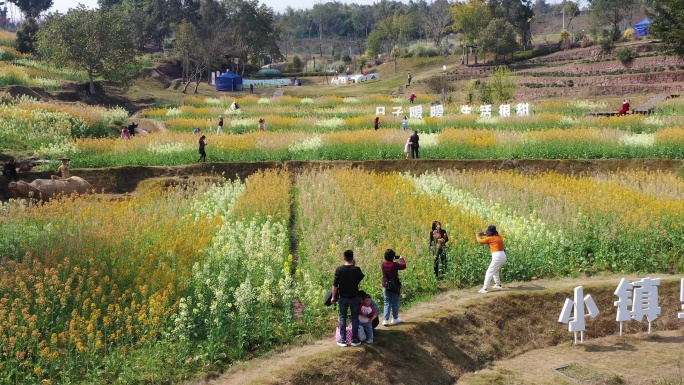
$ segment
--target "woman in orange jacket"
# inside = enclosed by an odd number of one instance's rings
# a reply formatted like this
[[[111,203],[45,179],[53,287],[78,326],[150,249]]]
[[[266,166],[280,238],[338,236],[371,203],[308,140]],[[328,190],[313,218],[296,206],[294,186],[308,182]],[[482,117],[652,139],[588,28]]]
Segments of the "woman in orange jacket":
[[[486,272],[483,288],[478,291],[480,293],[487,293],[489,284],[493,278],[495,282],[494,288],[498,289],[502,289],[499,273],[500,268],[506,263],[506,255],[503,241],[496,228],[494,225],[489,225],[486,231],[476,233],[476,240],[481,244],[488,244],[492,256],[492,260]]]

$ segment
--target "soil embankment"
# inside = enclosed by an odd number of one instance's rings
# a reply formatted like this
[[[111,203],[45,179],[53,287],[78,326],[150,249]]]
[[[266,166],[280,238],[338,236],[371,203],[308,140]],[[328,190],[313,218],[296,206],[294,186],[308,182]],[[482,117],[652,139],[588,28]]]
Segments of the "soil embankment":
[[[618,330],[613,292],[622,276],[611,276],[510,283],[503,290],[485,295],[478,294],[475,289],[449,291],[400,313],[404,324],[388,327],[378,326],[374,345],[340,348],[334,342],[332,332],[325,339],[297,346],[250,361],[236,364],[225,374],[213,380],[194,380],[191,384],[227,385],[282,384],[453,384],[463,376],[485,368],[492,362],[519,356],[524,353],[556,346],[572,346],[572,334],[557,319],[566,298],[572,298],[574,286],[583,285],[585,294],[591,294],[600,310],[599,317],[588,319],[584,346],[577,346],[573,351],[584,350],[588,366],[609,376],[618,376],[631,384],[650,384],[666,371],[676,369],[676,362],[652,362],[659,368],[659,372],[629,374],[630,361],[621,366],[610,362],[599,365],[599,359],[590,358],[598,352],[611,352],[614,361],[622,348],[631,355],[640,342],[662,341],[658,349],[666,349],[673,358],[682,353],[680,345],[684,324],[676,316],[681,306],[679,300],[679,280],[663,278],[659,291],[659,304],[663,312],[654,323],[654,337],[646,336],[647,322],[625,322],[623,339],[602,340],[598,338],[616,335]],[[515,377],[510,368],[498,381],[486,380],[477,384],[566,384],[552,370],[541,362],[527,362]],[[523,377],[528,369],[552,374],[546,382]],[[330,308],[331,325],[336,318],[336,309]],[[638,361],[649,361],[649,354],[641,354]],[[645,276],[624,276],[632,282]],[[565,363],[561,356],[555,361]],[[577,358],[568,354],[568,360]],[[640,378],[647,381],[630,381]]]
[[[525,173],[531,173],[551,171],[568,174],[592,173],[633,170],[639,170],[675,172],[684,165],[684,161],[672,159],[596,159],[574,160],[522,159],[517,160],[499,159],[469,160],[444,160],[423,159],[419,160],[337,161],[296,161],[274,162],[228,163],[205,163],[170,167],[148,166],[129,166],[95,169],[73,169],[71,174],[79,176],[90,182],[98,192],[114,194],[133,193],[141,181],[152,178],[182,178],[201,175],[212,175],[243,179],[260,169],[283,168],[295,173],[308,169],[320,169],[354,167],[377,172],[409,172],[418,174],[430,171],[453,169],[460,170],[513,170]],[[52,172],[38,172],[20,173],[19,178],[28,182],[38,179],[49,179]],[[4,177],[0,177],[0,199],[6,200],[15,197],[8,187]]]

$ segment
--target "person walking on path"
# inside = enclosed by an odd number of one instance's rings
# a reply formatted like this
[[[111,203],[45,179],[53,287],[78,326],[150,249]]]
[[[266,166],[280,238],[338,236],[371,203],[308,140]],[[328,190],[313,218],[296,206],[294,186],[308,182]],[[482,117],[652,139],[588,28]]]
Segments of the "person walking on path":
[[[223,131],[223,129],[224,121],[222,116],[219,116],[218,128],[217,129],[217,134],[221,134]]]
[[[485,232],[476,232],[476,240],[481,244],[488,244],[492,256],[492,260],[486,272],[483,287],[477,292],[482,293],[488,293],[488,287],[493,277],[495,284],[494,289],[502,289],[499,271],[506,261],[506,255],[503,241],[496,228],[494,225],[489,225]]]
[[[434,221],[432,224],[432,229],[430,233],[430,237],[429,248],[435,257],[434,264],[434,269],[435,277],[439,279],[440,273],[443,275],[447,272],[447,263],[446,244],[449,239],[446,230],[442,229],[440,221]]]
[[[411,85],[412,77],[410,73],[408,73],[407,80],[408,85],[407,83],[408,87],[409,86]]]
[[[250,83],[249,88],[250,90],[250,94],[253,94],[254,92],[254,85]]]
[[[411,157],[415,159],[419,159],[419,137],[418,132],[414,130],[414,133],[409,137],[411,144]]]
[[[352,338],[351,346],[357,346],[361,344],[358,331],[359,327],[359,285],[365,276],[360,268],[355,265],[354,255],[352,250],[347,250],[343,253],[344,259],[344,264],[336,269],[333,283],[331,304],[339,303],[339,327],[341,339],[336,342],[340,347],[346,347],[345,335],[348,310],[351,312]]]
[[[374,129],[377,131],[379,128],[379,118],[377,115],[374,120]]]
[[[408,129],[408,118],[405,116],[404,116],[401,122],[403,131],[407,131]]]
[[[409,96],[409,100],[410,104],[414,104],[414,99],[415,101],[416,97],[415,93],[411,93],[410,98]]]
[[[384,303],[383,326],[396,325],[403,321],[399,318],[400,298],[400,283],[398,271],[406,269],[406,262],[404,258],[396,255],[394,249],[386,249],[384,256],[385,261],[381,264],[382,278],[382,287],[384,299]],[[392,322],[389,321],[390,311],[391,310],[393,318]],[[393,260],[399,259],[398,263]]]
[[[200,155],[196,163],[201,161],[206,162],[206,154],[205,150],[206,144],[205,140],[206,136],[202,135],[199,140],[199,153]]]

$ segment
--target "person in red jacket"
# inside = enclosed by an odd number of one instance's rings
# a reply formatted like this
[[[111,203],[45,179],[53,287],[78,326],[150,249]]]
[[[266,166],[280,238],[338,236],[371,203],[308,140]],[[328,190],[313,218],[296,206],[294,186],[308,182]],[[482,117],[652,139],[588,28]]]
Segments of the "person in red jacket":
[[[414,101],[416,97],[415,93],[412,93],[409,98],[409,100],[410,104],[414,104]]]
[[[403,321],[399,318],[400,295],[399,291],[393,290],[388,284],[389,280],[399,283],[399,271],[406,269],[406,262],[404,258],[396,254],[396,252],[392,249],[387,249],[384,254],[385,261],[381,264],[382,280],[382,289],[384,297],[384,313],[383,326],[396,325]],[[393,318],[391,324],[389,319],[391,310]],[[398,262],[394,261],[398,258]]]
[[[495,283],[494,289],[502,289],[499,273],[500,268],[506,263],[506,255],[503,241],[496,228],[494,225],[489,225],[486,231],[476,233],[476,240],[481,244],[488,244],[492,256],[492,260],[486,272],[483,288],[478,291],[480,293],[487,293],[489,284],[493,277]]]
[[[374,120],[374,129],[377,131],[379,128],[379,118],[377,115]]]
[[[626,99],[623,101],[622,108],[619,112],[619,115],[624,115],[629,111],[630,105],[629,100]]]

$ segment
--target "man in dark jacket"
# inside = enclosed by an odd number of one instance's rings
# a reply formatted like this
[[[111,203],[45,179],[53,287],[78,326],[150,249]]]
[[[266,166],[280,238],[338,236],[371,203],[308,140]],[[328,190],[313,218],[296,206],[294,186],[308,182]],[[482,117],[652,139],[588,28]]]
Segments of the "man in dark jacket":
[[[411,157],[416,159],[419,158],[419,136],[417,131],[413,131],[415,132],[410,136],[411,148]]]
[[[355,266],[354,258],[352,249],[344,251],[344,265],[338,267],[335,272],[334,281],[332,291],[332,303],[339,302],[339,317],[340,339],[336,343],[342,347],[346,347],[346,323],[348,310],[351,310],[352,339],[351,346],[357,346],[361,344],[358,334],[359,322],[359,290],[358,285],[365,276],[359,267]]]

